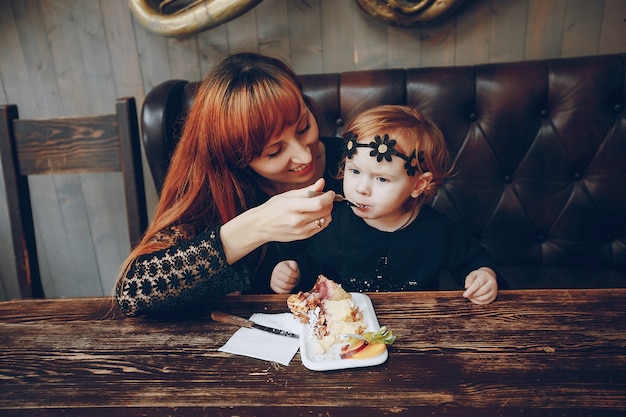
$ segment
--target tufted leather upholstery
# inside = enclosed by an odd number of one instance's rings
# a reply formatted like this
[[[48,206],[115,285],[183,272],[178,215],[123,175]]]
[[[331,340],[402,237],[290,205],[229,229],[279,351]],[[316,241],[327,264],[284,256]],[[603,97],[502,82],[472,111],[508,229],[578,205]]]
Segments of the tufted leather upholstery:
[[[363,110],[381,104],[408,104],[416,107],[436,122],[443,132],[455,161],[457,174],[445,183],[433,203],[436,208],[463,223],[469,232],[487,247],[501,267],[500,271],[513,288],[601,287],[626,286],[626,54],[459,67],[372,70],[300,76],[305,93],[314,99],[321,112],[320,129],[324,136],[340,135],[346,122]],[[158,86],[146,96],[142,114],[143,140],[158,190],[163,180],[170,154],[180,130],[181,119],[192,100],[197,82],[171,80]]]

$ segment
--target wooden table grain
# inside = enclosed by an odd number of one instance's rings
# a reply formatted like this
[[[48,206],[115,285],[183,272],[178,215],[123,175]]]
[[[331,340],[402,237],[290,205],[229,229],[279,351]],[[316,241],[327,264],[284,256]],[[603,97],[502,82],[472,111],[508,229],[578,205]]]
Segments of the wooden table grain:
[[[211,308],[247,317],[254,312],[277,313],[286,311],[286,295],[230,296],[209,305],[207,311],[164,317],[127,318],[111,310],[112,299],[102,298],[11,301],[0,303],[0,415],[9,416],[288,416],[626,416],[626,289],[501,291],[497,301],[487,306],[476,306],[463,299],[460,292],[370,293],[380,324],[389,326],[397,337],[386,363],[374,367],[318,372],[305,369],[297,353],[289,366],[218,352],[236,329],[210,320]]]

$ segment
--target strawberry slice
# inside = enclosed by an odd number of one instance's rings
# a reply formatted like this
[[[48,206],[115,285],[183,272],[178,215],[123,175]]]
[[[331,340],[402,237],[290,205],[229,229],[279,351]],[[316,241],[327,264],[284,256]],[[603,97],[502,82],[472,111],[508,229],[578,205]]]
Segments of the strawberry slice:
[[[374,344],[368,344],[362,349],[352,355],[352,359],[366,359],[375,357],[383,353],[387,349],[386,344],[382,343],[376,343]]]
[[[383,353],[388,348],[385,346],[393,344],[396,338],[390,330],[389,330],[384,326],[375,332],[366,332],[360,335],[351,335],[348,340],[348,344],[341,347],[341,359],[364,359],[377,356]]]
[[[368,343],[364,340],[360,339],[352,338],[349,344],[342,346],[340,355],[342,359],[347,359],[352,357],[356,353],[367,347]]]

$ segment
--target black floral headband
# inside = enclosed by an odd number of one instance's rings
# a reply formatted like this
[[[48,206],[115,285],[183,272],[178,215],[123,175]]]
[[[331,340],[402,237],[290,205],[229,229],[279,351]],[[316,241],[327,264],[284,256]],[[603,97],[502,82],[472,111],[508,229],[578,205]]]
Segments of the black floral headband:
[[[352,132],[347,132],[344,136],[345,143],[344,158],[351,159],[353,155],[357,152],[357,148],[371,148],[370,156],[376,157],[378,163],[384,160],[391,162],[392,155],[398,156],[407,162],[403,165],[409,176],[414,176],[418,167],[418,161],[421,165],[424,162],[423,151],[415,152],[415,149],[409,157],[399,152],[396,148],[396,140],[390,139],[388,134],[384,134],[382,138],[378,135],[374,136],[374,141],[367,144],[357,142],[358,135]]]

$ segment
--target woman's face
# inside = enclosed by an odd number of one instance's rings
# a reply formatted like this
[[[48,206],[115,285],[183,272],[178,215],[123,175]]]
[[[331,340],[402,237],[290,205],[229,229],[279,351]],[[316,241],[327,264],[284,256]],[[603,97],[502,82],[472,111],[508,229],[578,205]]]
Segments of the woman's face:
[[[383,160],[379,163],[376,157],[371,157],[367,148],[359,148],[351,159],[346,159],[344,172],[343,187],[346,198],[358,206],[352,208],[355,214],[363,219],[371,226],[381,230],[393,230],[406,221],[406,213],[402,208],[404,202],[419,195],[420,176],[408,176],[402,159],[398,157],[392,157],[391,161]]]
[[[282,131],[272,136],[262,151],[260,156],[252,160],[249,165],[259,175],[272,182],[275,190],[285,190],[309,184],[319,177],[316,167],[316,161],[320,156],[318,151],[319,147],[319,132],[317,123],[313,115],[301,99],[300,107],[302,111],[294,125],[288,126]]]

